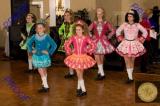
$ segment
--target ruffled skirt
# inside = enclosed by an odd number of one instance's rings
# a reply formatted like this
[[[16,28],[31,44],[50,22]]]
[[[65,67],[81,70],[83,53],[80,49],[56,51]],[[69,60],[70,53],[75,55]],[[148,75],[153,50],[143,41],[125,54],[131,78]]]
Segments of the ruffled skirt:
[[[133,57],[138,57],[142,55],[146,52],[146,50],[143,45],[143,44],[138,41],[134,40],[135,41],[129,41],[125,40],[123,41],[119,44],[119,45],[116,50],[117,53],[122,56]]]
[[[85,54],[78,55],[74,54],[73,54],[69,56],[64,60],[64,63],[69,67],[73,69],[81,69],[82,70],[87,69],[93,67],[96,63],[96,61],[91,57]]]
[[[51,60],[49,56],[50,55],[44,55],[38,56],[40,55],[33,54],[32,59],[33,66],[36,68],[46,68],[50,66],[51,66]]]
[[[109,41],[105,40],[98,40],[100,41],[94,43],[96,43],[96,49],[94,54],[108,54],[112,53],[115,49],[110,43]]]

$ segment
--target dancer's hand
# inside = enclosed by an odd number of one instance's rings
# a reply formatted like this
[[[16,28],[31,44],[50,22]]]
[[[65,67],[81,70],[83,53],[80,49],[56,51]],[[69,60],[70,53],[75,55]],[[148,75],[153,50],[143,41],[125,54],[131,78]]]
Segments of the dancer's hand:
[[[42,53],[48,55],[49,54],[48,51],[44,50],[43,49]]]
[[[36,52],[36,50],[32,50],[32,53],[35,54]]]
[[[60,40],[64,41],[64,39],[63,35],[60,35]]]
[[[125,38],[121,35],[117,37],[118,42],[122,42],[124,39]]]
[[[23,39],[24,40],[26,40],[26,38],[22,33],[21,36]]]
[[[137,40],[143,44],[145,41],[146,40],[142,37],[138,38]]]

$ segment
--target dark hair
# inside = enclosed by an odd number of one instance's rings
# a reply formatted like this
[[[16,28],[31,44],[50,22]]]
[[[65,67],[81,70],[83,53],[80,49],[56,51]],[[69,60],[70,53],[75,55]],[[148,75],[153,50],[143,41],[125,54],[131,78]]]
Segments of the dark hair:
[[[129,13],[131,12],[126,13],[125,18],[125,22],[129,23],[127,22],[129,22],[128,19],[128,15],[132,15],[134,19],[134,21],[133,19],[134,23],[139,23],[139,19],[140,21],[139,16],[139,15],[137,11],[133,9],[130,10],[134,12],[135,13]]]
[[[159,7],[158,6],[154,6],[153,9],[151,9],[153,13],[153,15],[158,15],[160,12]]]

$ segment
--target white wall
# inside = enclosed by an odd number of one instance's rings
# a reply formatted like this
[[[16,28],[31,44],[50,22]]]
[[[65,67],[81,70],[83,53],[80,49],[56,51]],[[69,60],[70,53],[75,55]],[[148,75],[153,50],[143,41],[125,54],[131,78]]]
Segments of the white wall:
[[[11,9],[10,4],[10,0],[1,0],[0,7],[0,14],[1,12],[0,21],[0,47],[4,47],[5,44],[4,43],[6,34],[3,28],[3,22],[7,20],[11,15]]]

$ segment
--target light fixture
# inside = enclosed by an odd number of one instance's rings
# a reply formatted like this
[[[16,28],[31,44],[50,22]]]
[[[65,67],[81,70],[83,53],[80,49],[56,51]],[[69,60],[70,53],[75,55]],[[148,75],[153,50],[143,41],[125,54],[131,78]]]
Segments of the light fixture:
[[[61,17],[64,13],[64,0],[56,0],[56,15],[59,15],[57,16],[61,15]]]

